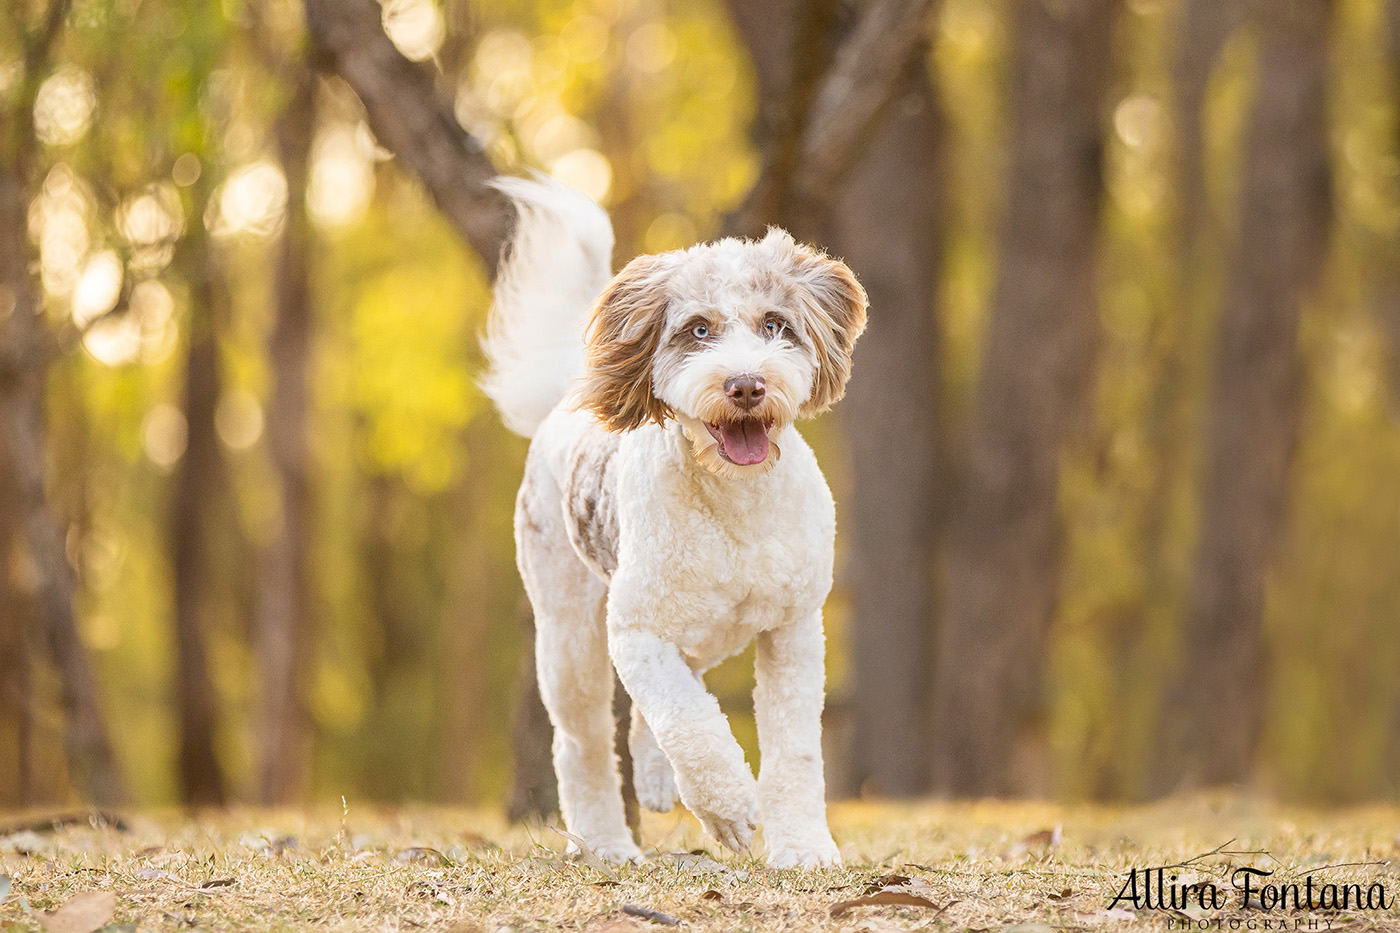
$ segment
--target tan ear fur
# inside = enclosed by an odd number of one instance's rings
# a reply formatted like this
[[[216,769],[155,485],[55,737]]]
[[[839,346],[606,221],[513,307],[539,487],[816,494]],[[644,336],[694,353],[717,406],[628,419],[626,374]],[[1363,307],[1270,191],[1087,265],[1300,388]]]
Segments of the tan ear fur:
[[[664,326],[667,298],[660,273],[664,264],[661,255],[644,255],[632,260],[613,280],[592,308],[585,333],[585,372],[578,396],[581,407],[594,412],[609,430],[620,432],[635,429],[650,421],[662,423],[672,411],[653,394],[651,377],[654,357]]]
[[[821,413],[842,398],[851,373],[851,356],[856,341],[866,326],[868,301],[866,293],[849,268],[842,262],[797,245],[793,251],[798,270],[793,274],[810,298],[802,303],[808,331],[815,345],[818,364],[811,395],[799,411],[805,418]]]

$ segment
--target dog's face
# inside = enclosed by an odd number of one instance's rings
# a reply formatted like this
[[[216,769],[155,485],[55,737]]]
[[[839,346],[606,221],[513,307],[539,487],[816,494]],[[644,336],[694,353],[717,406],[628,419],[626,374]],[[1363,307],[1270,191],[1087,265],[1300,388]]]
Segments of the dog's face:
[[[674,252],[637,257],[622,270],[595,304],[586,333],[586,372],[580,392],[580,404],[596,413],[610,430],[625,431],[673,417],[683,426],[701,463],[724,476],[763,472],[774,466],[780,453],[771,439],[792,420],[824,411],[842,396],[849,376],[851,351],[866,322],[866,294],[846,265],[794,242],[786,232],[774,229],[761,242],[727,239]]]

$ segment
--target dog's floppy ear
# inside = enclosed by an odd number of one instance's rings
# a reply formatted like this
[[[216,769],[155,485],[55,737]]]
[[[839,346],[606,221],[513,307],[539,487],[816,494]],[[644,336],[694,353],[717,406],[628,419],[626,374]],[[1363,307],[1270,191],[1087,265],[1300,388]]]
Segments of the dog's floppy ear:
[[[621,432],[638,428],[651,419],[661,424],[672,412],[655,396],[652,389],[653,360],[664,328],[667,297],[664,285],[664,256],[644,254],[628,263],[603,292],[591,311],[585,334],[585,372],[578,396],[580,406],[595,413],[609,430]]]
[[[848,266],[816,250],[793,242],[786,233],[775,231],[767,235],[770,240],[780,236],[790,244],[790,256],[793,263],[793,277],[798,285],[799,309],[804,318],[805,327],[815,346],[817,367],[811,395],[800,408],[800,414],[807,417],[819,414],[841,399],[851,372],[851,356],[856,341],[866,326],[868,301],[866,293]]]

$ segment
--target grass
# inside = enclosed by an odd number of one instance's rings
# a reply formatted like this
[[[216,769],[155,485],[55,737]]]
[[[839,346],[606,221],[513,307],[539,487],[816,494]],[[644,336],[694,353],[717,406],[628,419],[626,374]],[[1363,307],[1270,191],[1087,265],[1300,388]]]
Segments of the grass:
[[[1400,810],[1382,808],[1325,812],[1286,809],[1240,798],[1193,798],[1132,809],[1040,804],[844,803],[832,806],[832,826],[847,862],[843,868],[817,872],[767,870],[758,856],[721,853],[683,812],[645,818],[642,835],[652,857],[644,865],[616,869],[614,879],[581,860],[562,857],[564,840],[545,826],[509,826],[492,813],[414,808],[312,813],[247,811],[211,814],[145,813],[127,816],[127,831],[86,825],[0,837],[0,874],[12,876],[12,889],[0,907],[0,931],[44,931],[44,913],[92,890],[116,893],[112,930],[245,930],[620,931],[665,930],[665,924],[630,915],[625,907],[661,912],[691,931],[829,930],[880,933],[897,930],[1096,930],[1185,928],[1187,916],[1221,930],[1302,929],[1400,929],[1400,909],[1327,911],[1240,910],[1229,873],[1242,864],[1277,872],[1273,879],[1384,885],[1390,898],[1400,901],[1400,876],[1388,862],[1399,854]],[[1231,905],[1220,912],[1107,909],[1131,870],[1191,861],[1172,871],[1184,882],[1217,880]],[[935,907],[894,904],[831,909],[882,884],[886,889],[932,902]]]

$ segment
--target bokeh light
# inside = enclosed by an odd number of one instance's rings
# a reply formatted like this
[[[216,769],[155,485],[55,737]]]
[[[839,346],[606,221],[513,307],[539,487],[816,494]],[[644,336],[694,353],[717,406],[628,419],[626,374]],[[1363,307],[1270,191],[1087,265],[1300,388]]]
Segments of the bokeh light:
[[[81,69],[71,65],[60,68],[41,85],[34,104],[34,125],[37,136],[43,143],[53,146],[71,145],[81,139],[89,127],[96,104],[96,98],[90,76]]]
[[[284,215],[287,198],[286,178],[279,166],[270,160],[259,160],[235,170],[222,185],[216,202],[217,210],[210,229],[217,237],[243,233],[260,236],[271,235],[278,230]]]
[[[445,37],[445,25],[441,14],[432,0],[389,0],[383,5],[382,15],[385,31],[398,49],[411,60],[420,61],[430,58],[438,51]]]

